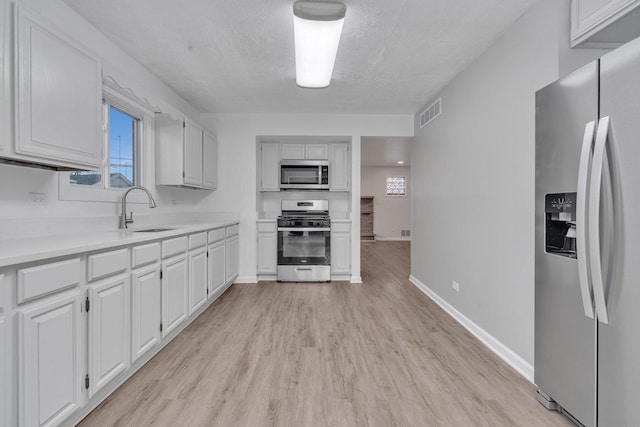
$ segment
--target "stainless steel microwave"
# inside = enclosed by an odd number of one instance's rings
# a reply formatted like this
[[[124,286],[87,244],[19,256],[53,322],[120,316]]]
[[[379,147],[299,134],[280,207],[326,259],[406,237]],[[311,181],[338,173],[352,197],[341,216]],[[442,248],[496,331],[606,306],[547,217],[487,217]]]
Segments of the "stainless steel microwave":
[[[282,160],[280,163],[280,189],[287,190],[295,189],[302,190],[318,190],[329,189],[329,165],[328,161],[311,160]]]

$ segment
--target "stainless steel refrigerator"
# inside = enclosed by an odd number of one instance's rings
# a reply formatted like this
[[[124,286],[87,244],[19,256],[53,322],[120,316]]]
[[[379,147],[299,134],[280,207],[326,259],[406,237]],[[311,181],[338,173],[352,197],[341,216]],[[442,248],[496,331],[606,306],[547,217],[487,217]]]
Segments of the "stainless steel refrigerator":
[[[538,400],[550,409],[557,409],[587,427],[619,427],[640,425],[640,38],[626,44],[536,93],[536,213],[535,268],[535,381],[538,388]]]

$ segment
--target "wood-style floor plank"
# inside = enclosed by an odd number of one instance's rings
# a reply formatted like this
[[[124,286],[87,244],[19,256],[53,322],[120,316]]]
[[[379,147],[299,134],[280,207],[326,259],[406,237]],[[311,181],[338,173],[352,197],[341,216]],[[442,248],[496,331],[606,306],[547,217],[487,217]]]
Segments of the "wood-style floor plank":
[[[409,282],[409,242],[380,242],[362,244],[362,285],[339,282],[325,284],[265,282],[233,286],[170,344],[81,422],[81,426],[314,426],[570,426],[569,421],[559,414],[547,411],[534,399],[534,387],[495,355]]]

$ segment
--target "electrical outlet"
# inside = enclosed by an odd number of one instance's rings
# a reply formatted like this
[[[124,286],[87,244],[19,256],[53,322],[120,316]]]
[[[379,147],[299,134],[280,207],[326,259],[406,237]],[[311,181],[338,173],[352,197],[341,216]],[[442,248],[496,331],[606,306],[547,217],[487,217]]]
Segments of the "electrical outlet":
[[[47,197],[46,193],[29,192],[28,195],[29,205],[34,206],[43,206],[47,205]]]
[[[456,291],[457,292],[459,292],[459,287],[460,287],[459,283],[455,282],[457,281],[452,281],[452,289]]]

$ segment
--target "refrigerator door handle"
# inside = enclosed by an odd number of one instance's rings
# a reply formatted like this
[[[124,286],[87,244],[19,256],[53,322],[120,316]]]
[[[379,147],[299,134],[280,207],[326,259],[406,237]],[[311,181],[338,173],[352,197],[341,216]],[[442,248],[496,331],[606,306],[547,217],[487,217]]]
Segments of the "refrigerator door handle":
[[[600,249],[600,198],[603,170],[605,158],[606,144],[609,136],[610,116],[600,118],[597,131],[593,157],[593,161],[589,193],[588,226],[590,262],[595,303],[597,316],[599,321],[604,324],[609,323],[604,291],[602,268]]]
[[[581,151],[578,175],[576,206],[576,245],[580,290],[585,316],[594,320],[593,296],[588,267],[588,254],[587,250],[588,240],[587,229],[588,185],[595,131],[595,120],[586,124]]]

